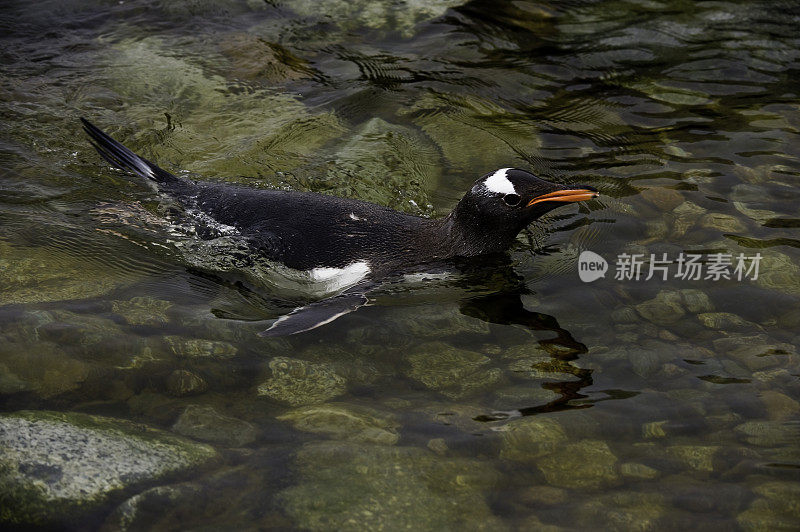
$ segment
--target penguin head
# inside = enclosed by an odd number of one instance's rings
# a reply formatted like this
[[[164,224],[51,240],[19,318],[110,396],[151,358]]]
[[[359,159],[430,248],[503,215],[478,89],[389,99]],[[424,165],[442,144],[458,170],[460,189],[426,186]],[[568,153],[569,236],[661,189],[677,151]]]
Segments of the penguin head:
[[[583,201],[597,197],[599,193],[595,188],[584,185],[573,187],[554,183],[541,179],[526,171],[512,168],[503,168],[480,177],[461,200],[451,215],[452,222],[460,227],[465,245],[476,250],[474,254],[503,251],[511,245],[520,231],[533,221],[551,210],[569,203]]]

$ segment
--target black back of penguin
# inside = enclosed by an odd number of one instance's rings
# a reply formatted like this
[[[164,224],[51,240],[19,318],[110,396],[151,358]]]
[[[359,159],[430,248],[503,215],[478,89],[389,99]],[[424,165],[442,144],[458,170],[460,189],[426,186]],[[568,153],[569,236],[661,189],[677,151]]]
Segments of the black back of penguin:
[[[385,207],[362,201],[312,193],[252,189],[239,186],[203,184],[194,198],[195,207],[218,222],[235,228],[251,245],[258,252],[291,268],[305,270],[322,267],[343,268],[355,262],[368,262],[373,273],[393,270],[412,264],[436,259],[438,254],[435,236],[437,221],[401,213]]]

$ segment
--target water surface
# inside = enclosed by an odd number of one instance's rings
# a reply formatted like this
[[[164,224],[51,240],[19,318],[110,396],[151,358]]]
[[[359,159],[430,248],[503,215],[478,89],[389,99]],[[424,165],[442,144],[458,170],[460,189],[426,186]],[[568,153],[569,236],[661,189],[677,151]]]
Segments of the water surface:
[[[139,492],[131,526],[146,528],[447,529],[791,529],[799,527],[800,311],[800,93],[800,6],[797,2],[667,1],[464,2],[460,1],[92,1],[6,2],[0,22],[0,172],[0,409],[75,412],[125,419],[211,443],[221,456],[215,466],[114,494],[99,508],[58,525],[120,527],[119,505]],[[364,308],[325,327],[286,339],[261,339],[254,335],[303,299],[248,283],[233,272],[213,273],[214,250],[176,237],[168,225],[173,206],[137,180],[104,164],[80,133],[82,115],[166,169],[209,180],[355,197],[427,217],[445,214],[479,175],[512,165],[564,183],[594,185],[601,198],[559,209],[521,235],[506,261],[479,262],[463,277],[386,287]],[[675,260],[682,254],[761,256],[758,279],[681,279],[673,262],[667,279],[615,280],[618,256],[635,254]],[[588,249],[611,263],[605,278],[585,284],[578,277],[577,256]]]

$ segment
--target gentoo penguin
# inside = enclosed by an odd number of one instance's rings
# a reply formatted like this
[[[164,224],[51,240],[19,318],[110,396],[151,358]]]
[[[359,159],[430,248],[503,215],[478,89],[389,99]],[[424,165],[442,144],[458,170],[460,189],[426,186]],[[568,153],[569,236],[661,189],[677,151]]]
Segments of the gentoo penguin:
[[[566,203],[588,200],[599,195],[597,190],[588,186],[570,187],[549,182],[521,169],[502,168],[480,177],[446,217],[434,219],[405,214],[368,202],[306,192],[254,189],[246,187],[197,181],[175,176],[126,148],[82,117],[84,129],[98,153],[114,166],[126,169],[155,183],[159,191],[181,204],[205,226],[210,219],[235,234],[248,252],[265,258],[302,275],[311,281],[332,280],[337,294],[297,309],[277,319],[261,336],[277,336],[299,333],[325,324],[367,303],[365,293],[391,274],[406,271],[423,264],[504,252],[511,246],[519,232],[542,215]]]

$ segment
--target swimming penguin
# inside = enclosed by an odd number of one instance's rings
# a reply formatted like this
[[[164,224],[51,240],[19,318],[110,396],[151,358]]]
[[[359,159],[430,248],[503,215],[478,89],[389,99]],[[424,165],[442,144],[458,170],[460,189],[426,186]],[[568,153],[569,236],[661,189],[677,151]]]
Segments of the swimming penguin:
[[[526,171],[513,168],[502,168],[480,177],[446,217],[434,219],[405,214],[368,202],[306,192],[255,189],[233,185],[194,181],[174,175],[132,152],[82,117],[84,129],[98,153],[111,164],[131,171],[155,183],[159,191],[169,196],[195,214],[198,223],[208,224],[209,219],[226,228],[244,243],[248,252],[262,256],[312,281],[328,281],[338,294],[297,309],[277,319],[261,336],[277,336],[299,333],[321,326],[366,304],[366,293],[389,275],[424,264],[504,252],[513,244],[519,232],[542,215],[564,204],[588,200],[600,194],[591,186],[570,187],[543,180]]]

